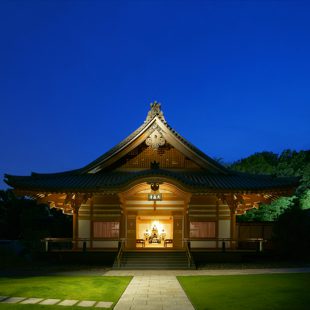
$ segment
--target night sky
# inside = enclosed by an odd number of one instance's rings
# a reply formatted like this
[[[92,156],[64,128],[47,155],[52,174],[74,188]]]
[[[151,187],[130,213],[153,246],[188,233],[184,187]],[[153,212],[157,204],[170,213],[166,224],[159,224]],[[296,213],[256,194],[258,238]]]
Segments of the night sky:
[[[4,173],[28,176],[31,172],[57,172],[83,167],[122,140],[144,122],[151,101],[161,101],[165,117],[169,124],[187,139],[210,156],[229,162],[263,151],[281,152],[285,149],[306,150],[310,145],[310,1],[88,1],[34,1],[26,0],[14,1],[0,0],[0,102],[1,112],[0,189],[7,187],[2,181]]]

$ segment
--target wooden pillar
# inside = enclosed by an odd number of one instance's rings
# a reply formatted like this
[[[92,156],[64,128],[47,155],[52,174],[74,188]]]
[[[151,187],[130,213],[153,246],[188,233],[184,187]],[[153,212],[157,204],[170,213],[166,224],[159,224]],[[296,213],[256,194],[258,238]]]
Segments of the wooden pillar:
[[[133,249],[137,248],[136,247],[136,214],[132,214],[127,216],[127,235],[126,244],[126,248]]]
[[[230,245],[231,249],[235,249],[237,244],[236,236],[237,238],[236,229],[236,217],[237,209],[240,204],[242,204],[243,200],[242,195],[236,193],[229,193],[231,194],[226,194],[222,195],[221,200],[225,202],[226,202],[229,207],[230,211],[230,239],[231,237]]]
[[[120,226],[120,233],[119,238],[122,239],[126,238],[126,219],[125,212],[122,206],[121,205],[121,209]]]
[[[182,248],[183,246],[183,241],[182,239],[183,235],[184,219],[184,215],[174,215],[173,218],[173,247],[176,248]]]
[[[93,225],[94,227],[93,222],[93,217],[94,202],[92,197],[90,200],[90,242],[89,246],[91,250],[93,247]]]
[[[73,248],[74,250],[78,249],[79,229],[78,225],[79,217],[79,210],[81,206],[82,203],[86,203],[86,202],[90,197],[91,199],[91,195],[87,194],[71,193],[72,194],[67,194],[64,204],[70,203],[73,214]]]
[[[230,211],[230,235],[231,237],[230,246],[233,249],[237,248],[236,247],[236,206],[234,205],[229,205]]]
[[[189,239],[190,237],[190,232],[189,234],[190,228],[189,213],[189,209],[188,205],[186,205],[184,215],[184,239]]]
[[[73,211],[73,249],[76,250],[78,249],[78,240],[79,236],[78,232],[79,232],[78,222],[79,214],[79,210],[80,206],[74,206],[72,207]]]
[[[119,196],[120,208],[121,215],[120,218],[120,227],[119,238],[122,239],[126,239],[127,235],[127,225],[126,208],[126,201],[122,193],[119,193],[118,196]]]
[[[187,242],[188,242],[188,246],[190,247],[190,210],[190,205],[191,195],[187,193],[185,197],[184,198],[184,206],[183,225],[183,240]],[[183,245],[184,247],[184,244]]]
[[[219,248],[219,239],[218,241],[219,235],[219,199],[217,199],[216,202],[216,248]]]

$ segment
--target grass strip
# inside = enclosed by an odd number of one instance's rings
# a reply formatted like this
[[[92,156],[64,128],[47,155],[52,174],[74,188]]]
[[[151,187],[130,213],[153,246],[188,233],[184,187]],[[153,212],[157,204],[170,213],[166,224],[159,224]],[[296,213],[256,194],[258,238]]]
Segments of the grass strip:
[[[18,277],[0,278],[0,296],[50,298],[54,298],[63,300],[67,299],[105,301],[116,303],[128,285],[132,278],[133,277],[124,277],[88,276],[43,276],[41,277]],[[0,309],[41,309],[42,307],[45,309],[63,309],[66,307],[60,306],[26,305],[16,304],[8,304],[0,303]],[[76,307],[77,308],[81,309],[81,307]],[[70,307],[72,310],[74,307]]]
[[[237,310],[241,309],[262,310],[298,310],[309,309],[310,301],[309,287],[310,287],[310,273],[303,273],[301,274],[272,274],[250,275],[211,276],[181,276],[177,277],[180,283],[196,310]]]

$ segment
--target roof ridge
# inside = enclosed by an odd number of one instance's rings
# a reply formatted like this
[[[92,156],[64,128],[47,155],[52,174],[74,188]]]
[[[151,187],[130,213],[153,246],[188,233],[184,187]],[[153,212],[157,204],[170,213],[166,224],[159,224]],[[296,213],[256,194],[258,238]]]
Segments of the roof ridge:
[[[163,112],[161,109],[161,103],[155,101],[149,104],[151,108],[147,115],[145,122],[148,122],[152,120],[157,116],[159,118],[165,123],[166,123],[166,121],[164,117]]]

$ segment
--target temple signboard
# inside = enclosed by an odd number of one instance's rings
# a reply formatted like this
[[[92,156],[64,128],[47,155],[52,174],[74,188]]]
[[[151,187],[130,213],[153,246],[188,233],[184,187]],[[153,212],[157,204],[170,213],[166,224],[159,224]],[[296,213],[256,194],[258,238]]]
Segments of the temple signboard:
[[[161,201],[162,199],[162,194],[160,193],[156,194],[148,194],[148,200],[151,201]]]

